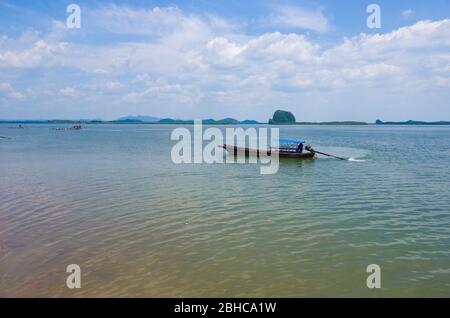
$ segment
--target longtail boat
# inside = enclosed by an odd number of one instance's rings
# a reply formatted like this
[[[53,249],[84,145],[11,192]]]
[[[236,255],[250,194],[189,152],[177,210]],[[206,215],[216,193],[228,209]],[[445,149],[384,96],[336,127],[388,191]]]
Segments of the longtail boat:
[[[235,145],[229,145],[225,144],[218,146],[224,149],[229,153],[235,156],[239,155],[250,156],[269,156],[278,155],[279,158],[286,158],[309,159],[314,159],[316,156],[315,152],[310,145],[306,146],[304,151],[304,146],[305,141],[301,140],[290,140],[282,139],[278,141],[283,145],[277,148],[261,149],[255,149],[244,147],[239,147]]]

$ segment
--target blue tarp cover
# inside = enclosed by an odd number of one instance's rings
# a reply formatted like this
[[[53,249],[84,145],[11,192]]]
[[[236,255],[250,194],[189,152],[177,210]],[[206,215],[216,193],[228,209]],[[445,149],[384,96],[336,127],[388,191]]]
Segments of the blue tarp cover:
[[[303,140],[296,140],[282,139],[277,140],[281,143],[305,143],[305,141]]]

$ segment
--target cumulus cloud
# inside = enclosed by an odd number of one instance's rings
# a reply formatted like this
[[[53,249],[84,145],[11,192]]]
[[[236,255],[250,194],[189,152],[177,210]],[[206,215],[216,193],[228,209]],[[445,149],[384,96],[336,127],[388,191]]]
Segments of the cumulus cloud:
[[[6,40],[3,49],[0,53],[0,66],[7,67],[15,67],[24,68],[38,66],[48,62],[53,57],[56,52],[60,52],[64,50],[66,43],[51,44],[41,39],[37,39],[34,41],[18,43],[20,45],[14,45],[14,47],[8,47],[10,43],[15,41]]]
[[[217,37],[208,42],[206,46],[209,53],[210,51],[210,61],[216,62],[223,65],[234,65],[239,64],[244,62],[244,58],[241,58],[243,53],[248,47],[246,44],[242,45],[233,42],[225,38],[221,37]]]
[[[26,68],[38,66],[45,64],[51,64],[53,60],[53,57],[59,53],[63,53],[68,43],[60,40],[64,37],[64,35],[66,28],[61,22],[53,21],[51,31],[43,37],[39,32],[33,31],[26,31],[22,33],[20,37],[16,39],[10,38],[5,35],[0,38],[0,67],[11,67]]]

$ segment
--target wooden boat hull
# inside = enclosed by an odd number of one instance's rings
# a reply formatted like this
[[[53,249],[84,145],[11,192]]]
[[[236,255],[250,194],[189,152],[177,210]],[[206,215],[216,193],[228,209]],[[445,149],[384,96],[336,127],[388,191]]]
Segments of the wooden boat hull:
[[[268,150],[268,151],[256,149],[237,147],[238,146],[224,144],[219,146],[224,149],[229,153],[235,156],[239,155],[252,156],[272,156],[278,153],[278,158],[309,159],[315,159],[315,152],[303,151],[302,153],[290,151],[276,151]]]

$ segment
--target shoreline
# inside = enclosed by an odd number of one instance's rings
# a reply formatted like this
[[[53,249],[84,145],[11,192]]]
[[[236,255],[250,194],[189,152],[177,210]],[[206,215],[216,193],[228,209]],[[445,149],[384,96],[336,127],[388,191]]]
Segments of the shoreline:
[[[450,123],[431,123],[417,124],[395,123],[378,124],[370,123],[342,123],[338,122],[310,123],[282,124],[270,124],[264,123],[252,124],[230,123],[211,123],[205,122],[201,125],[218,126],[224,126],[228,125],[239,126],[258,126],[262,125],[275,126],[450,126]],[[138,123],[105,122],[97,123],[85,122],[81,121],[67,122],[60,122],[56,123],[50,122],[24,122],[16,121],[14,122],[0,122],[0,125],[8,125],[6,124],[15,125],[72,125],[76,124],[89,125],[194,125],[194,122],[184,122],[162,123],[150,123],[146,122]],[[16,128],[15,126],[10,128]]]
[[[224,122],[207,122],[202,122],[203,125],[243,125],[247,126],[254,125],[288,126],[310,126],[314,125],[329,126],[449,126],[450,122],[422,122],[418,123],[398,122],[374,123],[345,121],[339,122],[309,122],[287,123],[286,124],[280,123],[275,124],[261,123],[246,123]],[[85,125],[106,124],[129,125],[194,125],[194,121],[166,122],[138,122],[98,121],[82,121],[84,120],[76,121],[77,120],[71,121],[0,121],[0,124],[24,125],[31,124],[66,125],[81,124]]]

